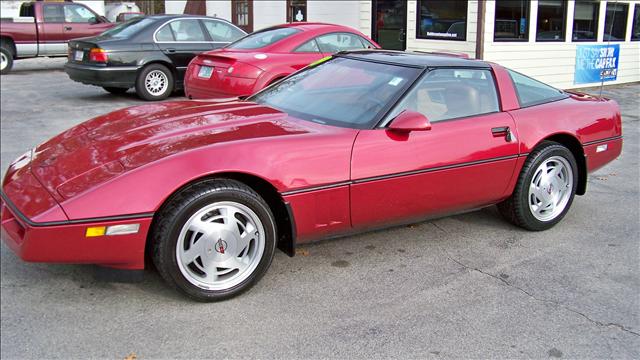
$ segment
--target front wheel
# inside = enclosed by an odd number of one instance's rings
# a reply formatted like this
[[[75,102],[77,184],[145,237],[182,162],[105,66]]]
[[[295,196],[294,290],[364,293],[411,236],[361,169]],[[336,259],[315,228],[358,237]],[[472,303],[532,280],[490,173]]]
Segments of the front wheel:
[[[510,198],[499,204],[498,208],[504,217],[516,225],[532,231],[537,231],[549,229],[559,222],[567,213],[572,203],[577,187],[578,172],[575,158],[569,149],[555,142],[544,142],[530,154],[522,169],[514,192]]]
[[[262,277],[270,265],[274,254],[276,241],[276,228],[272,212],[261,196],[244,184],[233,180],[220,179],[205,181],[191,186],[177,194],[161,211],[154,226],[153,233],[153,261],[162,277],[171,285],[192,298],[202,301],[217,301],[235,296],[247,290]]]
[[[159,64],[152,64],[143,68],[141,72],[138,75],[135,86],[137,94],[142,98],[146,100],[153,101],[162,100],[166,98],[173,92],[174,86],[174,76],[170,69],[163,65]]]

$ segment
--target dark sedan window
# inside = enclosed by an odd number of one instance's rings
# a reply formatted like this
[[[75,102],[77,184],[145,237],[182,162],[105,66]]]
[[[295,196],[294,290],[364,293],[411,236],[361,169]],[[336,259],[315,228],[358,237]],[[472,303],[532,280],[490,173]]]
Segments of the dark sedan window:
[[[394,109],[386,119],[390,120],[406,109],[422,113],[432,122],[491,113],[499,111],[498,98],[493,76],[490,70],[480,69],[438,69],[428,72]]]
[[[206,41],[205,36],[200,25],[197,20],[191,19],[187,19],[183,20],[179,20],[170,22],[169,24],[176,40],[182,42],[197,42]]]
[[[211,20],[203,20],[205,27],[209,34],[211,38],[215,42],[231,42],[237,40],[245,35],[245,33],[239,29],[231,25],[221,21]]]
[[[128,38],[131,36],[137,34],[141,30],[145,28],[154,22],[154,20],[147,18],[135,18],[135,19],[125,22],[114,27],[106,31],[101,34],[102,37],[121,38]]]
[[[255,32],[227,46],[227,48],[238,49],[258,49],[266,46],[271,45],[300,31],[300,30],[292,28],[272,28],[266,30]]]
[[[421,69],[342,58],[336,58],[293,75],[255,95],[247,100],[276,108],[300,119],[328,125],[360,129],[372,128],[382,112],[401,95],[420,73]]]

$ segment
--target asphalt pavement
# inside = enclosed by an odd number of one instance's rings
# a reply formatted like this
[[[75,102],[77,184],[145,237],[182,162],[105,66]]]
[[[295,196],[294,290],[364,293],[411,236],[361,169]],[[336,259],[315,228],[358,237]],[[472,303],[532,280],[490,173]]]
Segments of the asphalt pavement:
[[[640,358],[640,165],[640,84],[606,87],[603,94],[619,101],[623,112],[624,148],[620,158],[589,176],[587,196],[577,196],[569,213],[559,225],[545,232],[528,232],[504,222],[494,208],[416,224],[303,246],[294,259],[278,252],[266,276],[250,292],[225,302],[208,304],[195,303],[166,287],[155,270],[146,271],[141,282],[123,283],[95,279],[93,265],[24,264],[2,243],[0,288],[1,318],[0,354],[3,359],[46,359],[123,358],[134,353],[139,359],[160,358],[403,358]],[[40,59],[16,62],[14,73],[0,77],[0,152],[2,173],[14,158],[65,129],[97,115],[141,102],[133,93],[115,97],[101,89],[72,82],[62,70],[63,59]],[[178,95],[168,100],[184,99]]]

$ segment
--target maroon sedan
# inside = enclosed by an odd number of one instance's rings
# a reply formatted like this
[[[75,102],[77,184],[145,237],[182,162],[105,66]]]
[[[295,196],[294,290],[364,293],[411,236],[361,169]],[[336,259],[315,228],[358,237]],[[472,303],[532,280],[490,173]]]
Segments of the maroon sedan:
[[[226,98],[250,95],[308,65],[313,62],[341,51],[358,50],[380,47],[361,33],[351,28],[338,25],[318,23],[295,23],[280,25],[255,32],[221,49],[202,53],[191,61],[185,75],[184,83],[186,96],[191,99]]]
[[[34,148],[11,164],[2,184],[2,229],[4,241],[25,261],[99,264],[122,269],[142,269],[148,255],[169,285],[198,300],[219,300],[239,294],[250,287],[267,271],[277,246],[292,256],[296,244],[495,205],[510,222],[532,231],[545,230],[557,224],[569,210],[575,194],[585,195],[588,174],[616,158],[622,150],[621,117],[615,100],[561,91],[495,64],[459,58],[377,50],[343,53],[307,68],[241,102],[183,101],[130,107],[85,122]]]

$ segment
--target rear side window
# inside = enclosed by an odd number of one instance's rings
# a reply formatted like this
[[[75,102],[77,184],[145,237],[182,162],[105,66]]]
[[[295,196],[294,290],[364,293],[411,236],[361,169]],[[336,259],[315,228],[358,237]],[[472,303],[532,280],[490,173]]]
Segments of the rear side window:
[[[321,51],[320,50],[317,43],[315,39],[311,39],[313,40],[308,41],[300,46],[294,50],[294,52],[299,53],[318,53]]]
[[[217,42],[232,42],[242,37],[246,34],[238,29],[228,24],[221,21],[209,20],[203,20],[206,29],[211,37],[212,41]]]
[[[89,23],[91,20],[96,18],[95,14],[89,10],[85,7],[81,5],[71,4],[73,5],[64,5],[64,14],[65,22],[70,23]]]
[[[183,42],[199,42],[206,41],[205,35],[202,31],[202,29],[197,20],[178,20],[168,23],[173,33],[176,41]]]
[[[435,122],[452,119],[480,115],[499,111],[499,104],[493,76],[490,70],[480,69],[438,69],[428,72],[394,109],[388,117],[389,121],[405,110],[410,110],[422,113],[428,118],[430,122]]]
[[[43,5],[44,21],[46,23],[60,23],[64,22],[64,14],[61,6],[55,5]]]
[[[320,50],[324,53],[336,53],[342,51],[357,50],[366,48],[365,46],[357,35],[346,33],[335,33],[321,36],[320,35],[317,39]]]
[[[168,25],[164,25],[155,35],[156,41],[164,42],[171,41],[175,41],[172,30],[171,29]]]
[[[519,101],[521,107],[526,107],[541,104],[566,98],[567,96],[564,92],[538,81],[511,70],[508,71],[514,84]]]

